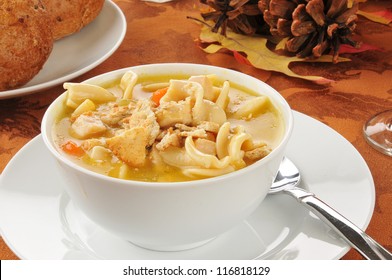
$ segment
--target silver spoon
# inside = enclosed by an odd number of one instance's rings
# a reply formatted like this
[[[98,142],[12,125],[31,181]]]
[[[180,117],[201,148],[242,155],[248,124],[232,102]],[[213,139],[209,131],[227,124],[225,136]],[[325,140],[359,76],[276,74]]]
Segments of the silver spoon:
[[[297,187],[300,181],[300,174],[298,169],[290,160],[285,157],[282,161],[275,180],[270,189],[269,194],[274,194],[280,192],[288,194],[294,197],[302,204],[316,215],[338,233],[347,243],[358,251],[361,255],[367,259],[376,260],[392,260],[392,254],[389,252],[359,228],[325,203],[320,200],[312,193]]]

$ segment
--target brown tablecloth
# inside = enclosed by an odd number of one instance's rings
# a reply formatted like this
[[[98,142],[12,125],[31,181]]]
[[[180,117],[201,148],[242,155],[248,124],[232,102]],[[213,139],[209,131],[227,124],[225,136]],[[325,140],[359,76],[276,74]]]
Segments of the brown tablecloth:
[[[366,232],[392,252],[392,158],[378,152],[368,145],[362,135],[362,126],[369,116],[375,113],[392,107],[392,26],[382,25],[360,18],[356,31],[364,42],[380,47],[384,51],[369,51],[345,56],[351,58],[351,62],[338,64],[324,63],[305,63],[291,66],[298,73],[317,75],[337,81],[329,86],[318,85],[308,81],[288,77],[282,74],[258,70],[244,64],[239,64],[231,55],[222,53],[209,55],[196,46],[195,42],[200,32],[200,26],[186,16],[199,17],[200,13],[198,0],[180,0],[162,4],[157,4],[136,0],[115,0],[126,16],[128,25],[127,34],[121,46],[110,58],[92,70],[73,80],[79,82],[95,75],[120,68],[149,63],[172,62],[184,62],[208,64],[230,68],[255,76],[280,91],[294,110],[304,113],[326,124],[334,129],[354,145],[366,161],[373,175],[376,191],[376,203],[374,213]],[[61,85],[47,90],[27,96],[0,101],[0,172],[23,145],[40,133],[40,122],[47,107],[63,90]],[[392,1],[369,1],[361,6],[370,11],[385,9],[392,11]],[[18,259],[0,237],[0,259]],[[351,249],[342,259],[364,259],[357,253]]]

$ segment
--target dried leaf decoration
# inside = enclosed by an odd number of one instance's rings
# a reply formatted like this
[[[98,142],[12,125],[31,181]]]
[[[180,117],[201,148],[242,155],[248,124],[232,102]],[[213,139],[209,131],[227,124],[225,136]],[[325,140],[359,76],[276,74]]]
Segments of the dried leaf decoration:
[[[346,53],[358,53],[367,51],[372,50],[379,51],[383,51],[382,49],[376,46],[371,45],[369,44],[363,43],[359,46],[361,47],[356,48],[349,45],[341,45],[339,51],[341,54]]]
[[[210,27],[204,24],[201,29],[200,40],[204,43],[208,43],[208,46],[202,49],[208,53],[215,53],[223,49],[228,49],[233,53],[237,60],[243,63],[249,63],[254,67],[265,70],[279,72],[287,75],[288,76],[313,81],[320,84],[323,84],[331,82],[331,80],[318,76],[308,76],[296,74],[289,68],[289,64],[293,62],[306,62],[310,61],[315,62],[331,62],[332,58],[330,55],[325,55],[320,57],[316,60],[312,60],[300,58],[293,56],[286,56],[278,54],[268,49],[267,44],[267,39],[263,37],[242,35],[227,29],[226,36],[212,32]],[[246,59],[238,57],[242,53],[246,54]],[[339,62],[346,61],[350,61],[349,59],[339,58]]]
[[[387,25],[392,22],[392,12],[386,10],[375,12],[367,12],[359,10],[358,10],[357,14],[363,16],[372,21],[383,24]]]
[[[362,16],[368,19],[369,20],[379,23],[387,25],[392,22],[392,12],[388,10],[384,10],[373,12],[367,12],[362,10],[358,10],[357,13],[357,14]],[[354,0],[349,0],[348,0],[347,4],[349,5],[347,6],[353,5]],[[366,0],[355,0],[356,1],[360,3],[364,3],[368,1]]]

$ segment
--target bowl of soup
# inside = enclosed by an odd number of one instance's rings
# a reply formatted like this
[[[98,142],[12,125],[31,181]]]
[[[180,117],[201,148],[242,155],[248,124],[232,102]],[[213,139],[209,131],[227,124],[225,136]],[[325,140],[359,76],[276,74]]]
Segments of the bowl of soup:
[[[249,216],[264,199],[277,172],[293,128],[293,117],[289,105],[277,91],[258,79],[236,71],[207,65],[174,63],[135,66],[106,73],[80,83],[64,83],[65,92],[50,105],[42,120],[42,135],[45,145],[56,161],[66,187],[65,191],[76,206],[97,225],[119,237],[145,248],[164,251],[184,250],[202,245],[234,227]]]

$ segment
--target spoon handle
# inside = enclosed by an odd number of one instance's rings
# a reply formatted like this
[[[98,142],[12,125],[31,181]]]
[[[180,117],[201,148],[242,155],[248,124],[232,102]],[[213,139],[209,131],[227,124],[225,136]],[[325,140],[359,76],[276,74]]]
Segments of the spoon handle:
[[[336,231],[340,236],[360,253],[364,258],[371,260],[392,260],[392,254],[350,221],[319,199],[312,193],[300,188],[291,188],[283,191],[295,197],[300,202]]]

